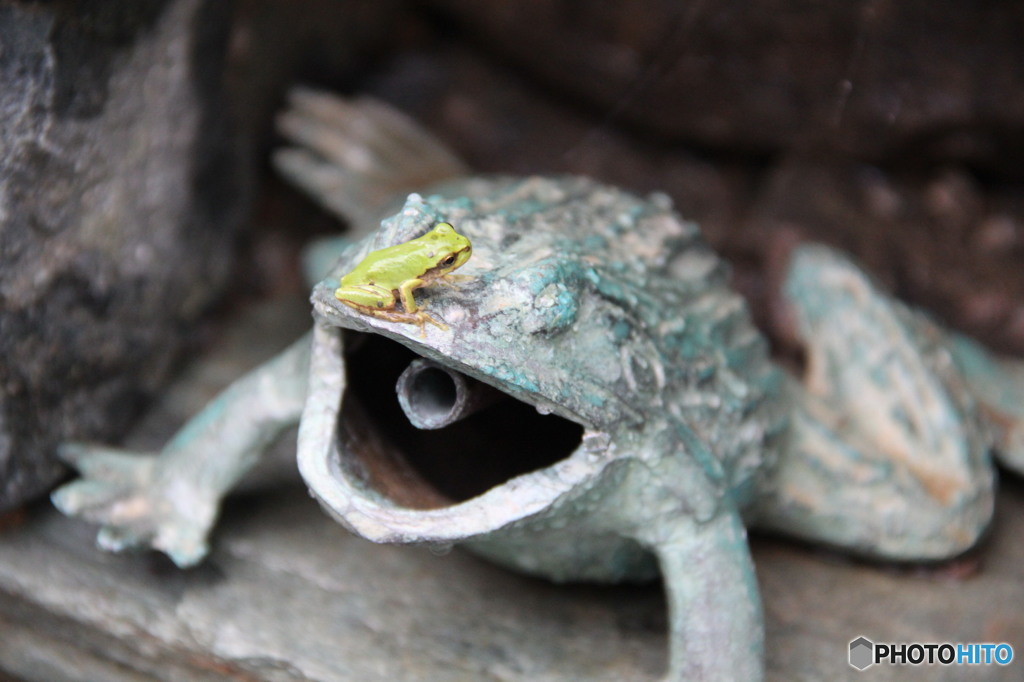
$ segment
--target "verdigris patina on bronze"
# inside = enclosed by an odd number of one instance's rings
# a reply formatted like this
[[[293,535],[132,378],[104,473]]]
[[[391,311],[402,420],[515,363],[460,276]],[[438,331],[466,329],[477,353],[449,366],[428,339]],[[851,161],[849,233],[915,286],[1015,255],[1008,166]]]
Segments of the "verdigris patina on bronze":
[[[771,363],[765,338],[752,326],[745,303],[730,289],[725,265],[661,194],[644,198],[579,177],[469,178],[447,181],[412,194],[376,231],[344,247],[334,267],[313,289],[314,331],[276,359],[240,380],[184,427],[156,458],[76,445],[65,451],[85,477],[54,494],[62,510],[103,523],[98,542],[107,549],[154,546],[185,567],[201,560],[220,499],[278,432],[301,418],[298,459],[303,478],[328,512],[352,531],[377,542],[460,544],[506,566],[555,580],[624,581],[664,577],[671,617],[669,679],[754,680],[763,676],[763,625],[757,584],[744,528],[762,526],[873,557],[938,560],[970,548],[987,526],[993,507],[992,446],[1021,467],[1018,370],[888,297],[857,267],[835,251],[806,246],[794,252],[784,294],[806,348],[808,373],[798,380]],[[438,324],[370,314],[337,298],[340,277],[358,269],[369,253],[418,238],[446,222],[472,243],[472,257],[458,270],[463,279],[416,288],[415,303]],[[366,104],[344,105],[311,94],[297,97],[294,136],[315,150],[283,156],[284,168],[330,206],[366,199],[336,142],[388,159],[363,125],[404,126]],[[416,156],[436,163],[441,153],[423,141]],[[401,284],[434,266],[402,266]]]

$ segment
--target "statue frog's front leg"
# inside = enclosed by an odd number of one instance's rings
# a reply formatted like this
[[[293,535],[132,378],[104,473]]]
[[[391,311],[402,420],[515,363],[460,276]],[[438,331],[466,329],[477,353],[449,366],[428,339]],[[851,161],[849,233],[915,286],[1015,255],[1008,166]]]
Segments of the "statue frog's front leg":
[[[307,390],[311,334],[305,335],[276,357],[234,382],[191,420],[187,422],[159,453],[136,453],[104,447],[74,443],[63,445],[62,456],[82,474],[82,478],[66,485],[53,494],[53,502],[65,514],[81,517],[103,525],[96,540],[102,548],[113,551],[151,546],[164,552],[180,567],[193,566],[208,553],[207,536],[216,519],[221,499],[258,461],[263,452],[282,431],[298,423]]]
[[[662,576],[668,610],[670,646],[666,682],[695,680],[722,681],[741,680],[755,682],[764,677],[764,623],[758,583],[741,511],[732,493],[724,489],[697,463],[708,455],[700,441],[688,436],[686,445],[675,451],[646,453],[628,460],[622,468],[629,473],[616,479],[608,506],[596,512],[597,526],[603,521],[621,536],[631,538],[654,554]],[[581,506],[588,507],[586,497]]]
[[[723,509],[712,518],[704,521],[689,519],[673,523],[673,533],[661,535],[653,545],[663,575],[670,619],[669,626],[671,641],[668,680],[748,680],[752,682],[762,679],[764,662],[764,632],[762,608],[754,567],[747,544],[747,536],[739,514],[735,510]]]

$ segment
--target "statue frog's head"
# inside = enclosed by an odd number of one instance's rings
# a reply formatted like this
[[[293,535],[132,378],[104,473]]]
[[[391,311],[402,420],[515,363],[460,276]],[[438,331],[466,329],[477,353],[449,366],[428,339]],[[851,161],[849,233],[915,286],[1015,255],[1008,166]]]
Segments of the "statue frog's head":
[[[758,393],[737,385],[733,402],[721,382],[737,384],[712,337],[712,321],[687,312],[689,303],[728,292],[722,267],[691,226],[677,217],[662,198],[647,200],[580,178],[471,181],[423,199],[416,195],[375,234],[353,245],[312,295],[316,322],[309,396],[300,431],[299,466],[311,490],[331,514],[354,532],[379,542],[471,543],[476,549],[517,568],[558,578],[619,579],[654,575],[654,565],[644,550],[616,530],[615,506],[594,502],[624,488],[631,463],[672,461],[680,493],[699,515],[713,513],[717,494],[742,487],[757,467],[735,467],[746,451],[763,447],[764,429],[739,428],[757,412],[743,409]],[[375,317],[340,303],[333,296],[338,280],[372,251],[417,237],[444,220],[473,242],[473,257],[459,272],[463,280],[415,289],[416,304],[444,325],[417,325]],[[737,426],[715,450],[682,459],[673,455],[701,440],[685,424],[687,416],[699,417],[700,409]],[[703,481],[688,491],[687,477]]]

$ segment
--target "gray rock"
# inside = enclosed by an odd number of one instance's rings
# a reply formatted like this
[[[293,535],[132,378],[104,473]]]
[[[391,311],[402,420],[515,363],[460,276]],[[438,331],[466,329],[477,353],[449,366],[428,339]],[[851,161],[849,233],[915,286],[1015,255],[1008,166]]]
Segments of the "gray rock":
[[[221,78],[229,15],[226,3],[204,0],[124,0],[67,4],[5,3],[0,7],[0,318],[0,512],[46,490],[63,472],[52,455],[55,444],[64,440],[119,438],[135,415],[140,398],[160,384],[189,327],[225,281],[232,237],[244,199],[221,103]]]

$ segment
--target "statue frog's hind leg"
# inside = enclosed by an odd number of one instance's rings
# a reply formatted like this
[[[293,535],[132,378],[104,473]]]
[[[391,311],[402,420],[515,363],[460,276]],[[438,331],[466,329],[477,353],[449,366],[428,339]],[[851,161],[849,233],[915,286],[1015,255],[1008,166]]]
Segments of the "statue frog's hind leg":
[[[861,270],[841,254],[823,247],[800,247],[793,255],[784,292],[806,347],[807,370],[803,382],[791,381],[788,389],[794,405],[790,440],[765,497],[757,505],[756,524],[816,542],[840,546],[861,554],[896,559],[921,560],[951,557],[971,547],[987,527],[993,508],[995,476],[989,453],[993,433],[979,410],[975,394],[954,361],[948,335],[925,316],[890,298]]]

